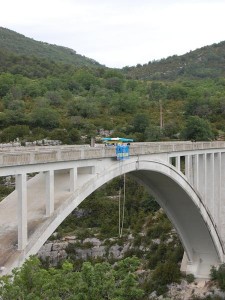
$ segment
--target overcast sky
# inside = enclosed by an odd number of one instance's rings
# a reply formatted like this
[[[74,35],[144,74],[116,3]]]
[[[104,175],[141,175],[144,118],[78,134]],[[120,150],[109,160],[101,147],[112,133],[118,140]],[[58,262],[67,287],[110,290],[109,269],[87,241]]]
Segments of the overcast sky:
[[[0,26],[10,29],[36,40],[72,48],[78,53],[94,59],[100,63],[110,67],[117,67],[132,66],[146,63],[173,55],[181,55],[198,48],[225,40],[225,0],[0,0]]]

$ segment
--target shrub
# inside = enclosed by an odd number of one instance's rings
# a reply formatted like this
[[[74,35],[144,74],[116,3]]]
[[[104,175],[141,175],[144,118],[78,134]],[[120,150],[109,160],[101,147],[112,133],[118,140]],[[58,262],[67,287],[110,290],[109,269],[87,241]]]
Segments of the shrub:
[[[222,264],[218,269],[218,270],[214,267],[211,268],[211,272],[210,273],[212,280],[215,280],[218,284],[221,290],[225,291],[225,264]]]

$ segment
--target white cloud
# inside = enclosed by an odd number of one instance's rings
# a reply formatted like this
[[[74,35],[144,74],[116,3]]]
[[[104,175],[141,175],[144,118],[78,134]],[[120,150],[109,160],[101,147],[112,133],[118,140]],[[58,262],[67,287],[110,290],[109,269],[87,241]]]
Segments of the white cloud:
[[[163,58],[175,54],[182,54],[200,47],[225,40],[224,28],[225,22],[223,15],[225,8],[225,2],[221,0],[188,0],[113,0],[41,0],[37,1],[23,0],[8,0],[1,3],[0,18],[0,25],[16,31],[34,39],[65,46],[72,48],[81,54],[94,59],[108,66],[115,67],[122,67],[126,65],[135,65],[139,63],[146,63],[151,60]]]

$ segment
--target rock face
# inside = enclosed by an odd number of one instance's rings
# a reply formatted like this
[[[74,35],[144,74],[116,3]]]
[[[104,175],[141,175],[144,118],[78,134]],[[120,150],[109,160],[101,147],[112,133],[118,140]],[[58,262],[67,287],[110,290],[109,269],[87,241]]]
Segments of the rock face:
[[[61,242],[57,241],[59,242],[49,242],[43,245],[41,249],[40,249],[37,256],[43,260],[48,260],[49,262],[52,266],[56,266],[59,262],[60,260],[65,259],[67,258],[67,254],[65,250],[67,248],[68,244],[68,242]]]
[[[212,297],[218,296],[222,299],[225,299],[225,293],[220,291],[211,281],[199,280],[188,284],[186,280],[182,280],[180,284],[171,284],[169,287],[169,291],[167,294],[169,298],[167,299],[182,300],[187,300],[196,298],[200,298],[205,299],[207,296]]]
[[[77,259],[81,259],[85,260],[88,258],[96,258],[100,257],[101,258],[105,257],[110,258],[119,259],[123,258],[125,253],[132,248],[132,242],[131,244],[132,237],[122,246],[117,245],[119,244],[114,244],[115,240],[111,239],[110,240],[111,245],[105,245],[105,241],[101,241],[96,238],[87,238],[82,241],[78,240],[75,236],[68,236],[60,240],[49,242],[42,246],[38,253],[38,257],[44,260],[48,260],[51,266],[55,266],[63,259],[67,258],[69,253],[73,252],[73,254]]]

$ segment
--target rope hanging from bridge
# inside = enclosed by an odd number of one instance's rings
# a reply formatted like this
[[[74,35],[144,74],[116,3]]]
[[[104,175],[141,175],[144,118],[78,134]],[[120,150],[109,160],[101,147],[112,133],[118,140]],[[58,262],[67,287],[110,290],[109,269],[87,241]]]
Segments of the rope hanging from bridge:
[[[124,173],[123,180],[123,195],[122,212],[122,217],[121,214],[121,187],[120,185],[119,194],[119,236],[121,239],[123,232],[124,221],[125,213],[125,209],[126,193],[126,180],[125,175]]]

